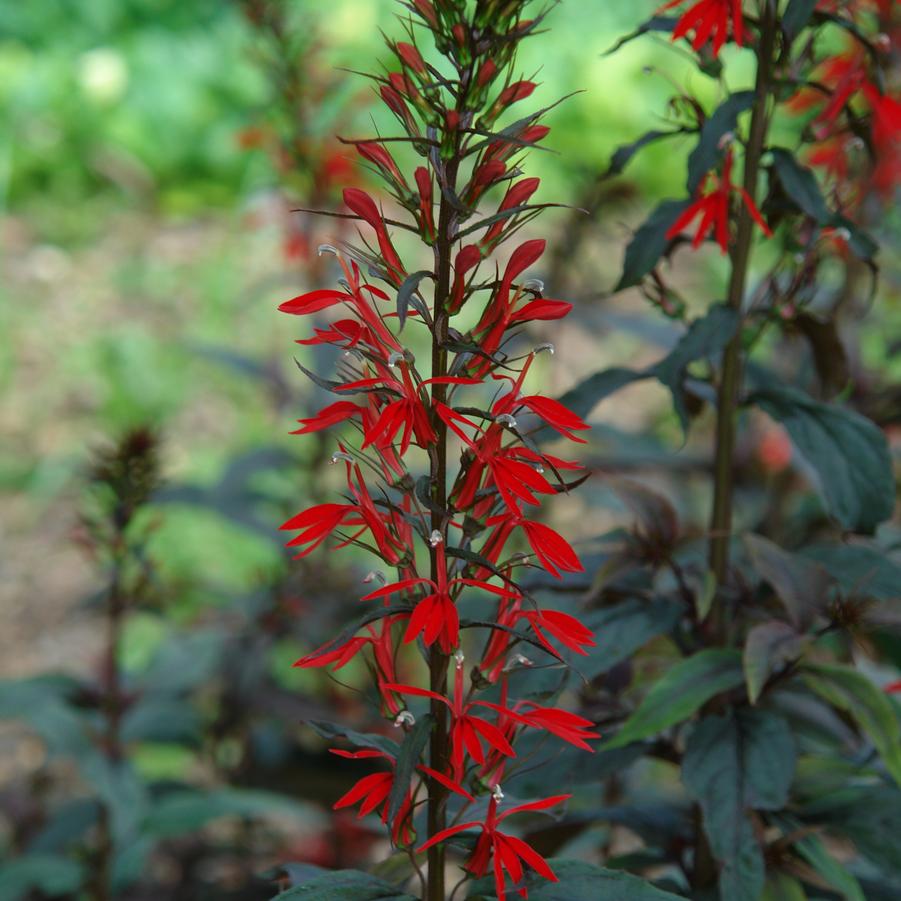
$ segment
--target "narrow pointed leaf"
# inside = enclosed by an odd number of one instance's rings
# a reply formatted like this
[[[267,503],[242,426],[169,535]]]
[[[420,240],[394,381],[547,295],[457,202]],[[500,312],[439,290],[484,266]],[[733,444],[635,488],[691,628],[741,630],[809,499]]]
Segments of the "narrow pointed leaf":
[[[739,687],[744,680],[740,652],[726,649],[707,649],[677,663],[657,681],[614,739],[604,745],[605,749],[620,747],[657,734],[669,727],[686,720],[714,695]]]

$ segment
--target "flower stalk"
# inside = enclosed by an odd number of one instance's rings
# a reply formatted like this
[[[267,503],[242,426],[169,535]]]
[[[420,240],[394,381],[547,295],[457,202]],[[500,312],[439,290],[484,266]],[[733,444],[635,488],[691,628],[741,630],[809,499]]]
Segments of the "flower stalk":
[[[746,289],[755,223],[753,211],[756,200],[761,161],[767,135],[778,26],[775,0],[763,0],[759,37],[756,49],[757,63],[755,95],[745,156],[743,187],[751,205],[742,205],[737,217],[735,238],[731,248],[731,268],[727,297],[727,305],[740,316]],[[721,587],[727,582],[732,531],[734,482],[734,456],[736,420],[742,374],[742,331],[740,327],[724,350],[717,393],[714,470],[714,494],[710,519],[709,563],[717,585]],[[728,642],[729,620],[726,602],[721,598],[713,613],[715,631],[724,642]]]
[[[376,80],[382,98],[401,126],[403,136],[348,142],[376,169],[401,214],[388,216],[369,194],[351,186],[344,191],[345,205],[359,224],[362,243],[338,248],[339,289],[318,289],[284,302],[279,309],[296,316],[339,315],[299,344],[330,344],[343,351],[338,381],[307,373],[340,399],[301,421],[300,435],[341,427],[335,463],[343,463],[348,491],[344,502],[318,504],[293,516],[282,528],[299,533],[288,544],[304,556],[332,537],[377,555],[398,577],[360,598],[371,610],[349,638],[336,639],[297,661],[298,667],[341,666],[364,654],[387,719],[406,728],[398,748],[335,749],[340,756],[376,762],[382,770],[362,778],[337,806],[359,805],[361,816],[378,810],[396,846],[406,851],[428,901],[445,901],[446,839],[478,825],[483,835],[464,864],[467,875],[478,878],[493,869],[499,899],[527,867],[548,879],[557,879],[545,861],[520,839],[497,832],[494,826],[512,812],[543,809],[564,802],[562,795],[502,811],[501,781],[515,776],[516,740],[522,732],[536,729],[590,752],[593,723],[561,709],[512,699],[509,681],[527,641],[556,664],[594,644],[591,632],[569,613],[541,609],[520,583],[520,571],[539,566],[555,578],[582,569],[574,550],[561,535],[523,510],[573,487],[562,474],[580,465],[548,453],[530,436],[545,428],[577,443],[587,424],[557,401],[521,389],[538,350],[530,324],[565,317],[572,305],[544,297],[541,283],[524,275],[543,256],[544,240],[526,240],[508,254],[500,249],[543,208],[530,202],[539,180],[519,177],[527,149],[547,136],[538,112],[503,124],[508,107],[526,100],[538,86],[513,76],[516,47],[538,29],[543,17],[523,18],[529,0],[481,0],[472,7],[453,0],[411,0],[405,42],[388,42],[399,68]],[[393,239],[398,229],[416,235],[431,257],[431,269],[410,265],[410,252]],[[467,628],[489,633],[466,685],[465,656],[471,654]],[[488,607],[473,623],[462,622],[457,606],[464,593]],[[479,797],[491,794],[486,823],[467,822],[465,815]],[[398,762],[411,745],[419,756],[414,776]],[[428,688],[414,684],[417,663],[412,651],[418,649]],[[404,151],[420,157],[412,173],[404,170]],[[423,367],[415,353],[427,340],[430,352]],[[421,36],[430,36],[435,53],[424,52]],[[430,715],[407,708],[427,702]],[[427,854],[427,874],[419,865],[419,853]]]

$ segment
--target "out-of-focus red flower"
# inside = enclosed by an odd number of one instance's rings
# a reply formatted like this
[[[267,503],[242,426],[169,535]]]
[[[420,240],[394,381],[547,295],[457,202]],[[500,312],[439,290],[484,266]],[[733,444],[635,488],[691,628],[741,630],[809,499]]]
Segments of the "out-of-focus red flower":
[[[762,217],[753,200],[744,187],[732,184],[733,153],[731,149],[726,152],[721,175],[711,171],[700,184],[696,199],[676,220],[666,233],[668,239],[674,238],[700,216],[700,220],[691,246],[697,249],[707,236],[712,233],[723,254],[727,253],[731,238],[729,232],[731,199],[733,194],[738,194],[755,222],[767,237],[772,237],[772,232]]]
[[[772,426],[763,435],[757,447],[757,455],[763,467],[771,472],[776,473],[783,471],[790,464],[792,457],[792,448],[791,443],[784,431],[780,427]]]
[[[898,99],[881,93],[871,84],[864,86],[864,94],[872,110],[872,132],[875,160],[873,183],[876,190],[884,196],[889,196],[901,182],[901,103]]]

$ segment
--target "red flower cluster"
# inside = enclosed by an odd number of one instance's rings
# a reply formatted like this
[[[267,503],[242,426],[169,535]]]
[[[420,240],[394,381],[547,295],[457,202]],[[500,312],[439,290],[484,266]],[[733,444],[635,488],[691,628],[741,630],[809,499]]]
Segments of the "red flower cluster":
[[[820,60],[810,81],[817,86],[802,89],[788,101],[788,109],[797,114],[816,111],[811,125],[816,141],[806,156],[809,164],[820,169],[833,179],[839,202],[851,212],[868,193],[874,193],[886,200],[890,199],[901,182],[901,98],[877,69],[879,62],[901,51],[901,30],[895,17],[901,10],[892,0],[860,0],[849,3],[821,0],[817,9],[837,15],[848,15],[855,23],[855,36],[849,38],[845,50]],[[869,30],[872,37],[867,47],[856,36],[865,35]]]
[[[363,777],[335,806],[360,805],[360,815],[379,811],[395,844],[413,850],[414,814],[421,791],[450,793],[466,807],[481,793],[491,793],[486,819],[428,835],[423,850],[477,824],[483,832],[465,866],[477,877],[493,866],[499,899],[505,897],[505,879],[520,883],[526,866],[553,880],[551,868],[523,841],[496,828],[510,813],[537,810],[565,801],[565,796],[535,801],[498,814],[501,778],[511,774],[517,736],[538,729],[584,750],[597,736],[590,721],[561,709],[508,699],[510,672],[527,663],[519,652],[525,639],[556,661],[595,645],[592,634],[573,614],[539,607],[516,580],[523,567],[540,567],[556,578],[583,568],[566,538],[534,516],[542,498],[570,489],[562,473],[579,470],[579,464],[541,450],[529,433],[550,431],[579,444],[587,424],[560,403],[524,387],[543,345],[515,356],[511,347],[527,338],[532,323],[563,318],[572,305],[544,297],[539,284],[522,278],[541,258],[546,242],[536,239],[519,242],[503,266],[485,261],[538,210],[529,204],[539,180],[519,177],[523,149],[548,134],[535,115],[494,134],[493,123],[508,107],[529,97],[536,85],[508,78],[515,44],[538,26],[518,16],[523,2],[478,5],[471,22],[461,20],[457,5],[417,0],[412,5],[459,76],[452,88],[413,43],[392,44],[399,68],[379,81],[382,98],[423,160],[408,178],[383,140],[356,142],[358,153],[383,177],[398,212],[390,219],[370,195],[348,187],[343,197],[367,244],[334,249],[343,273],[339,288],[309,291],[282,304],[280,310],[299,317],[338,313],[298,344],[333,346],[343,353],[337,381],[311,376],[337,399],[299,422],[298,435],[340,427],[344,433],[332,461],[345,463],[346,498],[312,507],[289,519],[281,528],[298,533],[288,544],[306,555],[330,538],[376,555],[396,576],[363,596],[367,612],[360,628],[300,659],[296,666],[342,668],[352,660],[365,659],[380,694],[383,712],[406,730],[416,722],[404,699],[428,699],[433,715],[448,718],[446,755],[420,763],[399,805],[389,805],[397,772],[390,750],[335,751],[345,757],[386,761],[390,768]],[[476,624],[489,631],[473,683],[466,685],[459,601],[467,596],[490,606]],[[418,668],[404,649],[418,649],[430,665],[454,655],[453,692],[410,684]],[[423,270],[403,258],[397,235],[406,230],[427,247],[434,269]],[[450,324],[461,311],[474,326],[464,333]],[[472,697],[487,685],[495,686],[495,700]],[[480,209],[500,187],[500,201]],[[448,465],[457,455],[461,461],[456,474]]]

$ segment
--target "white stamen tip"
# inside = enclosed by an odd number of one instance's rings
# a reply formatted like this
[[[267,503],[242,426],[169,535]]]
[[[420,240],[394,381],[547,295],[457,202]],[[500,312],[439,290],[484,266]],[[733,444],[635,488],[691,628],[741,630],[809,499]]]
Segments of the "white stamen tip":
[[[429,539],[429,543],[432,548],[436,547],[443,542],[443,538],[441,532],[437,529],[432,531]]]
[[[402,710],[397,716],[394,721],[394,727],[399,728],[405,725],[410,726],[414,726],[416,721],[413,714],[407,710]]]
[[[346,453],[338,451],[332,454],[330,460],[330,464],[332,465],[336,464],[340,461],[353,462],[353,457]]]
[[[846,242],[851,238],[851,232],[846,228],[843,227],[836,230],[836,236],[840,239]]]
[[[500,784],[497,784],[492,791],[492,796],[497,803],[501,802],[505,797]]]
[[[554,355],[555,351],[555,347],[554,344],[547,342],[549,343],[543,343],[535,347],[533,351],[536,355],[546,351],[551,355]]]
[[[455,664],[457,669],[462,669],[465,659],[464,655],[459,648],[454,655]]]
[[[378,581],[382,584],[386,584],[386,576],[381,571],[373,570],[368,573],[363,579],[363,584],[369,584],[374,581]]]
[[[544,290],[544,282],[536,278],[526,280],[523,284],[523,289],[542,294]]]
[[[718,145],[718,149],[723,149],[728,146],[734,141],[735,137],[734,133],[732,131],[728,131],[723,134],[719,140]]]
[[[317,251],[317,255],[321,256],[326,253],[332,254],[339,257],[339,252],[337,248],[331,244],[323,243],[318,246]]]
[[[338,284],[351,294],[352,290],[350,284],[344,277],[338,279]]]
[[[540,464],[535,465],[535,471],[540,474],[542,474],[545,472],[545,468]]]
[[[500,414],[495,417],[495,422],[507,425],[509,428],[514,429],[517,427],[517,421],[512,415],[504,413],[505,414]]]
[[[521,654],[515,654],[508,662],[504,668],[504,670],[508,672],[518,667],[523,667],[527,668],[533,666],[533,662],[527,657]]]

